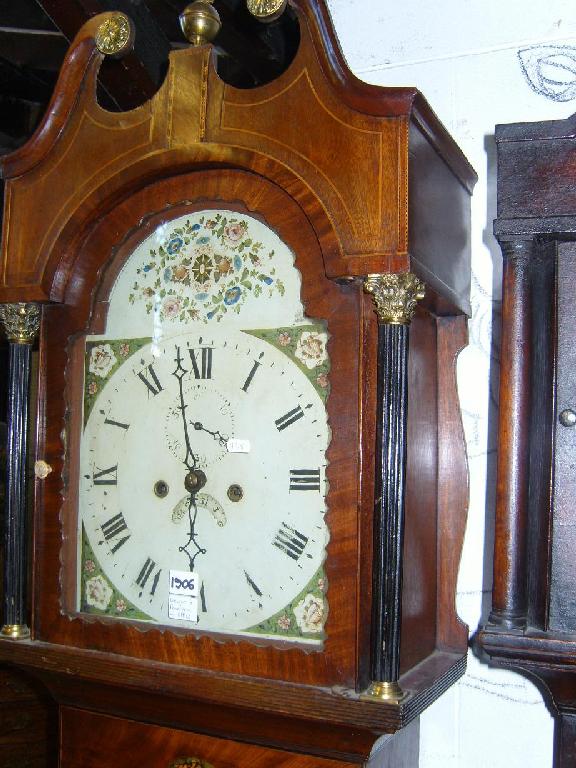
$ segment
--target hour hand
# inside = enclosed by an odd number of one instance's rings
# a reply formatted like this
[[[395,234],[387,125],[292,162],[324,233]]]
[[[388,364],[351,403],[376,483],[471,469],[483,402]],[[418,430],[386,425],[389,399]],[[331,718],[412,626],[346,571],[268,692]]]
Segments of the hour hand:
[[[204,426],[203,422],[197,421],[191,422],[193,428],[197,431],[203,431],[210,435],[222,446],[226,447],[228,442],[228,437],[224,435],[218,430],[211,430]]]

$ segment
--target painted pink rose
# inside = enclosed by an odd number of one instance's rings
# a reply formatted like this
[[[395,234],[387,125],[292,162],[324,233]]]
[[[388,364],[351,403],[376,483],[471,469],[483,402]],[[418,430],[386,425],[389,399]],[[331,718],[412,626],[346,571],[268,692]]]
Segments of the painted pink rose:
[[[289,629],[290,629],[291,624],[291,620],[288,616],[284,615],[282,615],[282,616],[278,618],[277,623],[278,628],[285,631]]]
[[[172,319],[178,316],[180,312],[181,308],[181,302],[179,298],[169,296],[165,298],[162,307],[162,314],[167,318]]]
[[[302,632],[309,633],[320,633],[323,629],[325,614],[324,602],[322,598],[309,593],[304,599],[297,604],[293,610],[298,625]]]
[[[119,354],[123,357],[124,357],[128,356],[130,349],[130,348],[128,343],[121,343],[119,347]]]
[[[88,385],[87,390],[89,395],[95,395],[98,391],[98,387],[96,383],[91,381]]]
[[[116,611],[120,613],[125,611],[127,608],[127,604],[124,599],[118,599],[116,602]]]
[[[96,570],[96,566],[94,561],[90,559],[87,559],[84,564],[84,568],[87,573],[92,573]]]
[[[103,378],[107,377],[117,360],[110,344],[101,344],[92,348],[90,355],[89,366],[89,371],[99,377]]]
[[[282,346],[288,346],[291,342],[291,336],[289,333],[285,332],[280,332],[278,335],[278,343]]]
[[[318,385],[323,388],[327,388],[328,386],[328,377],[326,373],[322,373],[317,376],[316,380]]]
[[[86,600],[89,605],[104,611],[109,605],[113,593],[111,588],[107,581],[100,575],[91,578],[86,581]]]
[[[314,331],[310,332],[302,332],[295,351],[295,355],[307,368],[311,369],[318,366],[327,359],[326,348],[326,335]]]
[[[226,239],[232,243],[235,243],[241,240],[245,233],[248,226],[243,222],[236,222],[232,223],[225,227],[224,231],[224,235]]]

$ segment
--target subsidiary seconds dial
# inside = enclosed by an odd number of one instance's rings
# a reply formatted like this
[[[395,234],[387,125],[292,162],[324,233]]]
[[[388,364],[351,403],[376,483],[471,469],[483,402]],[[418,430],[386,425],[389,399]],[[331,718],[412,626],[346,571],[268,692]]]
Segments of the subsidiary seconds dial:
[[[114,358],[108,377],[89,405],[81,450],[80,515],[86,547],[116,598],[149,621],[228,633],[248,633],[292,604],[318,573],[325,557],[327,530],[324,522],[326,452],[329,436],[324,404],[305,365],[253,331],[210,331],[210,335],[182,334],[158,343],[143,343],[122,361],[113,350],[130,348],[130,340],[106,341],[91,353]],[[172,618],[167,607],[170,570],[195,572],[199,586],[197,623]],[[79,588],[86,602],[87,579]]]

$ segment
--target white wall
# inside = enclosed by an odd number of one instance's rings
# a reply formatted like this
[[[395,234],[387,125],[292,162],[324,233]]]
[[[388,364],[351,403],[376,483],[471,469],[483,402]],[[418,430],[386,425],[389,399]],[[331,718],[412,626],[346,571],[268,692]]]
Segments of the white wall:
[[[496,214],[494,125],[500,123],[565,118],[576,110],[576,13],[570,0],[446,0],[442,3],[425,0],[406,0],[402,3],[387,3],[383,0],[328,0],[343,51],[354,74],[373,84],[416,86],[421,90],[468,157],[479,176],[472,203],[472,316],[469,346],[459,360],[459,386],[469,454],[471,502],[458,588],[458,611],[474,633],[490,599],[493,502],[495,479],[495,422],[497,410],[498,340],[492,338],[492,318],[499,320],[501,254],[492,233],[492,221]],[[421,721],[421,768],[550,768],[552,762],[553,722],[536,687],[517,674],[490,669],[470,655],[467,676],[423,715]]]

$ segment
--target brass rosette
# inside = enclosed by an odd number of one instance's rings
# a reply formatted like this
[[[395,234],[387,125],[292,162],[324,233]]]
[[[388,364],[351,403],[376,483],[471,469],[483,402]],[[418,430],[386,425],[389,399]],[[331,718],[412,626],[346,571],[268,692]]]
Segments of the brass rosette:
[[[114,12],[99,25],[95,37],[95,45],[103,55],[119,57],[130,50],[133,44],[134,38],[134,33],[132,24],[128,16],[120,12]]]
[[[264,22],[271,22],[277,19],[284,11],[287,4],[287,0],[246,0],[247,9],[257,19]]]

